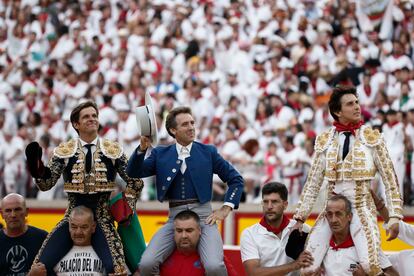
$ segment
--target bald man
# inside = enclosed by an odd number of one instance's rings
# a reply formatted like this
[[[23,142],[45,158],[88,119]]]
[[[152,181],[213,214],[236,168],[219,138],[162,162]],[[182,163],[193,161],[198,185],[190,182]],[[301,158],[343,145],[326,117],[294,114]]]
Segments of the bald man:
[[[5,227],[0,232],[0,275],[8,275],[12,276],[25,275],[27,274],[36,255],[47,235],[47,232],[32,226],[27,225],[26,218],[28,214],[26,206],[25,198],[19,194],[11,193],[4,197],[0,203],[1,215],[5,222]]]
[[[96,229],[96,223],[93,212],[90,208],[81,205],[72,209],[71,213],[69,216],[69,233],[73,243],[73,245],[69,252],[62,258],[54,268],[54,272],[57,276],[74,275],[102,276],[105,275],[115,275],[110,273],[106,273],[101,259],[100,259],[92,246],[92,236]],[[47,274],[46,268],[44,264],[40,262],[33,264],[29,276],[46,276]]]

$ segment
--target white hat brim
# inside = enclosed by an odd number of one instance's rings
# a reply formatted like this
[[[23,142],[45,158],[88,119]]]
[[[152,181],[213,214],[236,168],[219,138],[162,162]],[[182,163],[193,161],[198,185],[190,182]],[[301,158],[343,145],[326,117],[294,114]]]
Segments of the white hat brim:
[[[151,137],[153,146],[158,143],[158,130],[156,120],[155,110],[153,106],[151,97],[147,91],[145,97],[145,105],[136,108],[135,110],[136,118],[139,128],[140,135],[143,136]]]

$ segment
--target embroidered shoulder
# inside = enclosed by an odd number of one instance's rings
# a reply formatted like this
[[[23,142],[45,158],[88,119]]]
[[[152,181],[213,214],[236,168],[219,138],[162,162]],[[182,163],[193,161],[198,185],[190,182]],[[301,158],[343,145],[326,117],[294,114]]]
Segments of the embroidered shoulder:
[[[120,144],[114,141],[111,141],[106,139],[102,139],[101,143],[101,147],[102,153],[106,156],[111,159],[116,159],[121,157],[123,152],[123,150]]]
[[[368,146],[373,147],[377,146],[381,141],[381,133],[377,130],[372,129],[371,127],[364,126],[362,127],[361,128],[361,135],[360,135],[362,143]]]
[[[320,153],[326,150],[332,141],[333,140],[334,132],[335,129],[333,128],[330,129],[317,136],[315,144],[315,151],[319,153]]]
[[[77,147],[77,141],[72,139],[68,141],[60,143],[59,146],[54,149],[54,155],[60,158],[67,158],[71,157],[76,153]]]

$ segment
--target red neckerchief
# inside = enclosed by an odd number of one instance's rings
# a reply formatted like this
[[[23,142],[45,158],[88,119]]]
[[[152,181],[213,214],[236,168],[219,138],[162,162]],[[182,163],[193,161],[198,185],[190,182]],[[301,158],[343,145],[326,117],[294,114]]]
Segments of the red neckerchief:
[[[77,86],[78,82],[77,81],[74,83],[70,83],[69,81],[68,85],[72,88],[75,88]]]
[[[351,44],[352,38],[349,34],[344,34],[343,37],[345,41],[347,47],[348,45],[349,47],[350,42]]]
[[[333,236],[331,237],[330,242],[330,247],[334,250],[342,249],[344,248],[348,248],[354,246],[354,242],[353,242],[351,234],[349,234],[345,240],[345,241],[340,244],[336,245],[334,241]]]
[[[313,93],[316,94],[317,88],[317,78],[312,78],[310,81],[311,86],[315,92]]]
[[[49,103],[45,101],[44,101],[42,106],[42,110],[45,111],[47,111],[49,107]],[[49,94],[48,96],[50,96]]]
[[[26,107],[28,108],[30,112],[32,112],[36,104],[36,101],[34,100],[32,101],[31,101],[27,103],[26,102]]]
[[[289,101],[288,99],[287,104],[290,105],[292,109],[296,110],[300,110],[301,108],[300,104],[299,102]]]
[[[93,73],[94,72],[99,68],[98,65],[95,64],[91,66],[90,65],[89,72]]]
[[[369,85],[364,85],[364,89],[367,96],[369,97],[371,94],[371,86]]]
[[[37,84],[36,79],[32,78],[28,78],[27,80],[33,84],[36,85]]]
[[[56,72],[54,72],[56,71],[50,68],[48,68],[47,71],[47,75],[50,76],[54,76]]]
[[[265,89],[267,87],[268,83],[266,80],[261,80],[259,83],[259,88],[261,88]]]
[[[391,123],[389,122],[386,124],[391,128],[398,124],[399,122],[400,121],[396,121]]]
[[[306,132],[306,137],[312,139],[316,138],[317,135],[315,131],[311,130],[310,130]]]
[[[282,109],[283,106],[279,106],[281,107],[275,107],[274,111],[276,114],[277,116],[279,114]]]
[[[268,231],[273,233],[276,235],[277,235],[283,231],[286,228],[290,221],[288,217],[285,215],[282,216],[282,221],[279,227],[274,227],[270,225],[266,222],[265,217],[262,217],[261,221],[260,219],[260,225],[261,225],[267,229]]]
[[[351,123],[347,125],[345,125],[337,121],[336,121],[332,124],[336,127],[336,131],[341,132],[351,132],[355,137],[355,131],[361,127],[364,123],[362,120],[361,121],[355,124]]]

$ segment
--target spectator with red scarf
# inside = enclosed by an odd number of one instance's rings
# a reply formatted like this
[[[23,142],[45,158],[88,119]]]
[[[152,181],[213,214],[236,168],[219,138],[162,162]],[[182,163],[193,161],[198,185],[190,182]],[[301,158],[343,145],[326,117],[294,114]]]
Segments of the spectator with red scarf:
[[[324,258],[323,263],[324,275],[328,276],[333,275],[337,276],[338,275],[367,275],[361,266],[359,257],[356,251],[356,247],[352,238],[350,227],[353,215],[351,202],[344,195],[334,195],[327,201],[327,205],[325,215],[332,233],[330,237],[329,248]],[[387,273],[383,275],[399,275],[388,260],[386,256],[382,254],[381,257],[384,261],[383,270]],[[315,275],[313,274],[306,274],[306,276]]]
[[[252,275],[256,276],[263,275],[299,275],[299,269],[311,265],[313,260],[309,252],[303,251],[295,261],[286,255],[285,250],[293,226],[296,222],[288,218],[284,213],[288,205],[287,197],[289,192],[284,184],[276,182],[270,182],[263,186],[262,193],[263,216],[259,223],[253,225],[243,231],[241,236],[240,247],[243,264],[247,275]],[[305,225],[305,226],[309,231],[309,226]]]

